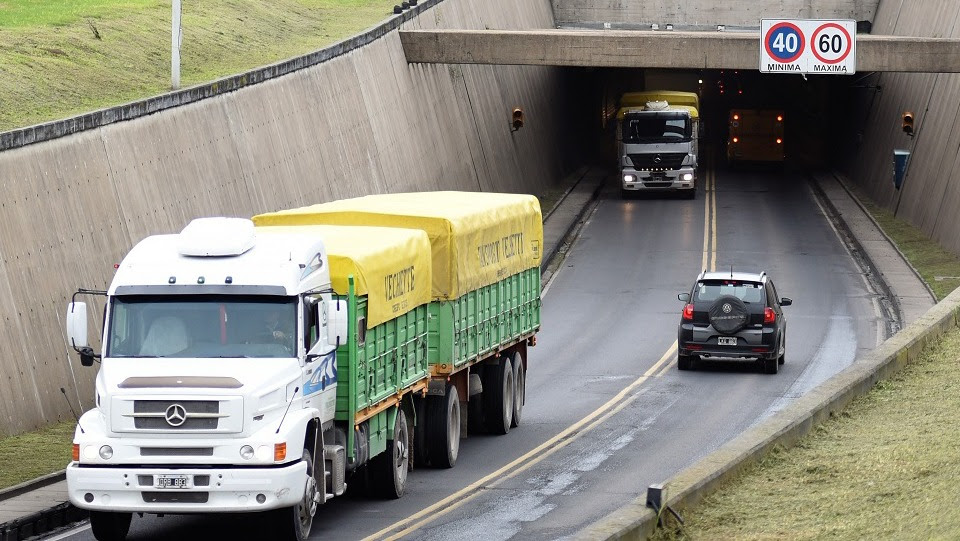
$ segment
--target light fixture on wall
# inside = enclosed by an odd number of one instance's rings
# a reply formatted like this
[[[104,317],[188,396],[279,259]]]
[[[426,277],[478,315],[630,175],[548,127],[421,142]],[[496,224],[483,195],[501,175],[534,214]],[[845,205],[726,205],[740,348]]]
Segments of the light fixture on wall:
[[[725,31],[725,25],[719,24],[717,26],[717,31]]]
[[[659,24],[657,23],[652,23],[651,26],[651,30],[659,30]]]
[[[667,23],[665,29],[669,31],[675,30],[674,29],[674,25],[669,23]]]

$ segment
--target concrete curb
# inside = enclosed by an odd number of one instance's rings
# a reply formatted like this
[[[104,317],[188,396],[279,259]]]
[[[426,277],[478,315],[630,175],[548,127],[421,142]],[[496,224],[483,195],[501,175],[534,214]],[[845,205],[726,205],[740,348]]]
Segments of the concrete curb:
[[[589,196],[589,197],[581,207],[560,238],[560,242],[550,249],[549,253],[545,253],[540,266],[541,270],[541,279],[544,284],[549,278],[547,271],[559,252],[561,247],[568,244],[568,238],[581,222],[591,203],[597,199],[602,190],[604,183],[602,177]],[[583,173],[574,186],[569,189],[558,203],[550,212],[548,216],[565,200],[568,195],[578,188],[583,180],[591,170],[588,168]]]
[[[65,480],[65,469],[48,474],[4,489],[0,490],[0,502],[40,488]]]
[[[376,40],[391,32],[399,29],[402,24],[445,0],[424,0],[400,14],[391,16],[383,22],[360,34],[336,43],[318,51],[238,74],[222,78],[215,81],[121,105],[107,108],[73,117],[0,133],[0,152],[62,137],[114,123],[133,119],[234,91],[328,61],[350,52]]]
[[[815,427],[841,410],[854,399],[869,392],[878,381],[889,377],[917,358],[925,346],[935,341],[948,330],[958,327],[960,320],[960,288],[932,308],[922,317],[841,372],[765,421],[755,426],[683,471],[666,483],[666,504],[678,511],[694,505],[717,488],[776,447],[790,447]],[[578,533],[574,539],[592,540],[601,539],[647,539],[657,528],[658,515],[646,505],[645,498],[639,498]]]
[[[88,513],[73,506],[67,501],[43,511],[4,523],[0,525],[0,541],[18,541],[34,537],[88,518]]]
[[[932,299],[936,302],[936,296],[932,289],[917,269],[911,264],[909,260],[893,240],[884,230],[871,213],[867,209],[856,195],[849,189],[846,177],[834,171],[833,175],[838,183],[863,212],[895,250],[923,285]]]

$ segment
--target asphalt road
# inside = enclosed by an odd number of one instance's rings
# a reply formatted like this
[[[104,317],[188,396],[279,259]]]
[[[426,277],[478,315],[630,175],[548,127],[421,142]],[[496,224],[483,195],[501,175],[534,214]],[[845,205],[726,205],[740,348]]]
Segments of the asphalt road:
[[[696,199],[652,198],[621,201],[612,180],[545,292],[539,345],[531,350],[523,424],[504,436],[473,436],[462,442],[458,465],[452,470],[417,470],[408,478],[407,495],[396,501],[371,500],[357,494],[335,500],[320,509],[310,538],[379,539],[398,533],[406,539],[556,539],[567,536],[645,492],[648,485],[665,480],[844,367],[885,337],[875,295],[818,205],[805,178],[793,173],[723,170],[705,176]],[[731,264],[735,270],[768,270],[782,296],[793,298],[795,305],[784,308],[788,322],[786,362],[778,375],[765,375],[747,363],[701,363],[695,372],[678,372],[675,361],[676,330],[682,305],[675,295],[688,290],[701,268],[727,269]],[[135,517],[129,539],[271,538],[261,517]],[[58,538],[93,539],[88,528],[81,528]]]

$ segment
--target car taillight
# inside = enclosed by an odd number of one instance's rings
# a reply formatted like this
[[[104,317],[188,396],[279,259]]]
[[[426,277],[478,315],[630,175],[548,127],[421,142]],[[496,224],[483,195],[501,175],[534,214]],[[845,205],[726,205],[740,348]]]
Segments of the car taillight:
[[[683,320],[693,320],[694,310],[694,306],[691,302],[685,305],[682,314]]]
[[[766,307],[764,311],[764,324],[775,323],[776,315],[772,308]]]

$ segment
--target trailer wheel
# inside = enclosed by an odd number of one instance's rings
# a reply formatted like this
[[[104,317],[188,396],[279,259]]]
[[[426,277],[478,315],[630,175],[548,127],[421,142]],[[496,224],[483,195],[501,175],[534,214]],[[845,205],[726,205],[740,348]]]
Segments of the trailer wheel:
[[[454,466],[458,456],[459,448],[461,415],[459,398],[456,386],[447,382],[445,396],[428,396],[428,426],[427,430],[430,460],[433,467],[442,468],[450,468]]]
[[[90,511],[90,519],[91,529],[94,536],[98,541],[124,541],[128,534],[132,518],[132,513],[112,512],[94,511]]]
[[[371,473],[375,476],[381,496],[390,499],[398,499],[403,495],[408,471],[409,450],[408,446],[409,438],[408,427],[403,409],[398,409],[394,429],[393,438],[387,441],[387,447],[384,453],[376,458],[376,466]]]
[[[513,372],[514,388],[513,411],[511,426],[516,428],[521,422],[523,406],[525,402],[525,371],[522,358],[519,352],[513,353]]]
[[[273,512],[278,534],[278,538],[299,541],[305,541],[309,536],[312,526],[312,522],[318,506],[317,500],[318,490],[325,489],[325,485],[320,485],[317,481],[314,462],[310,451],[304,448],[301,460],[307,464],[307,476],[303,498],[295,506],[278,509]]]
[[[488,366],[486,371],[487,379],[484,383],[484,392],[485,420],[488,431],[494,434],[507,434],[512,424],[514,392],[514,385],[512,364],[508,356],[501,356],[496,366]]]

